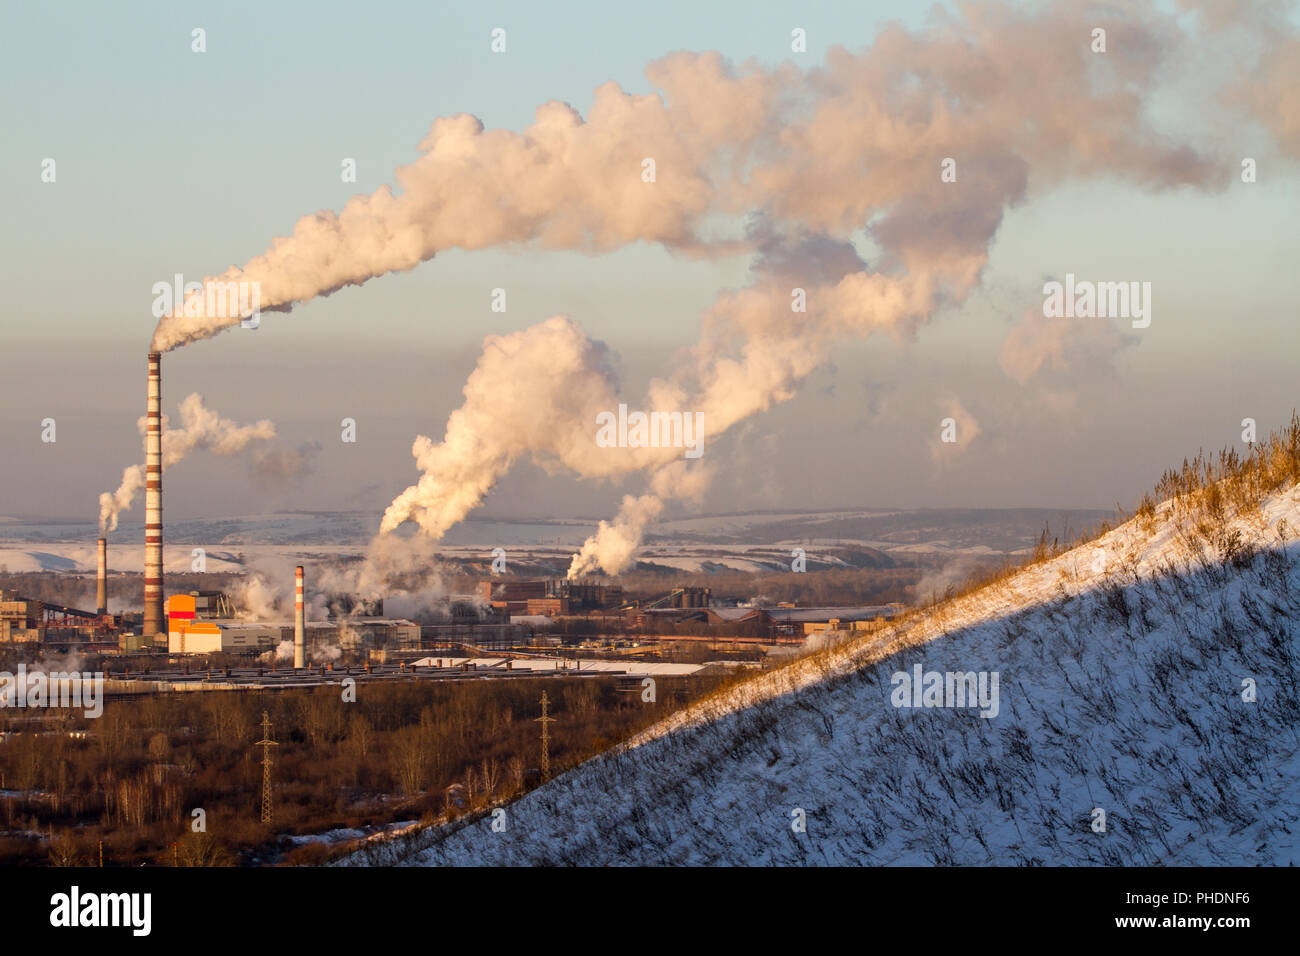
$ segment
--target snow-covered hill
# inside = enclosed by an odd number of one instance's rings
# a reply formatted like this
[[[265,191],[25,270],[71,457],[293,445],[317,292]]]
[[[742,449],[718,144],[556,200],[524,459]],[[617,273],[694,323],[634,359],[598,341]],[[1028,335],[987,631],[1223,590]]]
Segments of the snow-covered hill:
[[[734,687],[654,726],[630,745],[583,764],[504,808],[504,814],[423,833],[352,858],[348,863],[455,864],[1280,864],[1300,862],[1300,736],[1296,644],[1300,605],[1300,490],[1293,483],[1244,514],[1218,521],[1165,504],[1091,542],[880,631]],[[986,707],[895,706],[910,697],[895,674],[985,672]]]

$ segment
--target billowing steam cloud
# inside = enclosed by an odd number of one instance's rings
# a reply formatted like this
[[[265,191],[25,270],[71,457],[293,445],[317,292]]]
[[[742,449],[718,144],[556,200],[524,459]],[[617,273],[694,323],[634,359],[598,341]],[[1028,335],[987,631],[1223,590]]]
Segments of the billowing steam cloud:
[[[275,425],[267,419],[251,425],[241,426],[206,407],[200,394],[192,393],[179,404],[181,427],[171,427],[167,416],[163,416],[162,449],[162,464],[164,469],[175,465],[196,449],[209,451],[215,454],[227,456],[242,452],[252,441],[272,439],[276,434]],[[139,464],[125,468],[119,489],[100,494],[100,530],[103,535],[116,529],[120,512],[129,509],[145,482],[145,465]],[[141,417],[138,424],[142,434],[146,426],[146,417]]]
[[[464,386],[465,403],[449,417],[443,442],[437,445],[423,435],[417,438],[412,451],[424,476],[390,505],[381,522],[381,533],[387,533],[411,519],[435,540],[476,506],[521,453],[530,452],[542,463],[563,465],[581,474],[590,474],[603,460],[593,441],[591,426],[598,411],[616,404],[616,380],[607,349],[565,318],[559,317],[506,336],[488,336],[479,364]]]
[[[705,472],[697,463],[684,461],[681,447],[606,448],[593,441],[596,415],[617,406],[617,382],[609,351],[565,317],[556,317],[510,335],[488,337],[478,365],[464,386],[465,403],[451,415],[441,444],[419,435],[412,450],[423,476],[389,505],[381,524],[381,536],[412,520],[435,541],[474,509],[519,456],[527,454],[545,469],[563,468],[591,479],[650,470],[655,494],[687,497],[698,492]],[[640,540],[640,529],[663,509],[659,497],[647,496],[627,501],[625,514],[611,526],[602,525],[599,547],[590,542],[574,569],[593,563],[609,565],[598,557],[621,553],[629,560]],[[716,397],[703,406],[706,435],[713,415],[723,428],[751,412],[754,393]],[[681,411],[686,393],[671,383],[661,381],[653,384],[649,400],[651,408]]]
[[[1056,380],[1076,376],[1083,371],[1094,374],[1109,370],[1114,358],[1122,349],[1140,341],[1137,334],[1120,329],[1111,319],[1094,317],[1084,318],[1055,319],[1043,317],[1041,309],[1026,309],[1020,321],[1010,329],[999,352],[999,364],[1005,373],[1023,385],[1040,373],[1050,373]]]
[[[742,419],[788,399],[840,340],[881,330],[908,337],[939,308],[962,302],[977,284],[1006,208],[1070,179],[1106,176],[1153,189],[1226,186],[1238,163],[1212,125],[1225,111],[1244,109],[1286,149],[1297,150],[1300,107],[1285,85],[1295,65],[1270,56],[1264,40],[1294,33],[1272,7],[1227,18],[1218,2],[1191,16],[1126,5],[1095,7],[1060,2],[1023,10],[976,2],[935,17],[923,33],[888,26],[861,55],[833,47],[822,68],[731,66],[716,54],[676,53],[651,64],[646,75],[662,93],[636,97],[606,83],[585,119],[565,103],[547,102],[524,133],[486,129],[470,115],[438,119],[421,145],[422,157],[396,173],[397,185],[303,219],[259,257],[209,282],[258,282],[263,309],[281,309],[391,271],[407,270],[443,249],[517,244],[598,252],[645,240],[697,257],[756,253],[751,286],[726,293],[707,313],[685,371],[653,383],[642,408],[701,413],[710,443]],[[423,476],[384,513],[381,533],[412,519],[435,540],[476,506],[517,458],[525,457],[590,478],[646,472],[650,494],[628,496],[619,515],[583,546],[570,572],[622,569],[666,499],[697,490],[701,480],[673,450],[595,446],[595,414],[618,406],[611,352],[564,317],[510,335],[490,338],[441,443],[420,436],[413,449]],[[153,348],[167,350],[214,335],[239,321],[196,296],[158,325]],[[1152,115],[1151,102],[1167,104],[1182,92],[1159,84],[1191,61],[1199,80],[1190,124],[1168,133]],[[1235,76],[1212,77],[1203,57],[1188,56],[1207,31],[1232,31]],[[1266,97],[1239,82],[1256,61],[1278,95]],[[1107,30],[1106,53],[1091,48],[1095,28]],[[798,289],[807,300],[806,312],[794,308]],[[871,262],[853,244],[865,236]]]
[[[653,495],[632,496],[624,496],[619,513],[612,522],[601,521],[596,534],[589,538],[572,560],[568,574],[571,579],[604,567],[615,573],[630,564],[641,542],[644,528],[658,517],[664,506],[662,499]]]

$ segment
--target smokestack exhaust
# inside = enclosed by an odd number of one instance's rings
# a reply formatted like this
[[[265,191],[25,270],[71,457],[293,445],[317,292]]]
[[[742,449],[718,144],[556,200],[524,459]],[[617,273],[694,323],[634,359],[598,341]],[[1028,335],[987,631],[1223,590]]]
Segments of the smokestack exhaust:
[[[302,669],[305,665],[305,624],[304,601],[304,566],[297,566],[295,574],[295,605],[294,628],[294,669]]]
[[[163,633],[163,550],[162,495],[161,402],[161,352],[150,352],[148,356],[147,420],[146,435],[146,510],[143,636],[158,642],[158,636]]]
[[[97,581],[97,614],[102,616],[107,614],[107,559],[106,538],[100,537],[97,543],[98,558]]]

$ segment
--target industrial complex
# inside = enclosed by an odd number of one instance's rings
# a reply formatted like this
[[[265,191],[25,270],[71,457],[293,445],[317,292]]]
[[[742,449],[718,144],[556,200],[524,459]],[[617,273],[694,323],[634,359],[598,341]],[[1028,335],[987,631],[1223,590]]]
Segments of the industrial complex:
[[[415,663],[433,652],[465,654],[464,660],[483,660],[483,653],[562,647],[654,647],[669,643],[700,643],[755,647],[800,645],[813,633],[863,630],[895,617],[900,605],[848,608],[744,607],[715,605],[708,587],[678,586],[650,598],[628,596],[619,584],[591,580],[493,578],[479,582],[477,593],[459,601],[448,600],[449,621],[425,623],[383,615],[383,599],[346,594],[320,594],[329,610],[326,620],[306,620],[307,574],[302,564],[295,571],[292,619],[253,619],[239,615],[229,595],[217,589],[165,594],[163,564],[162,355],[151,351],[147,360],[145,486],[144,606],[141,612],[109,613],[107,538],[97,539],[96,608],[80,609],[32,599],[11,591],[0,591],[0,644],[33,644],[111,654],[177,657],[226,656],[272,659],[300,672],[314,663]]]

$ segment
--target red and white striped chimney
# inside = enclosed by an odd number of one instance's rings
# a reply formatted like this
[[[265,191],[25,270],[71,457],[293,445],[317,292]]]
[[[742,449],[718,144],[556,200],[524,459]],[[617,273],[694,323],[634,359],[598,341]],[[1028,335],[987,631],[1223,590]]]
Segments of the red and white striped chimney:
[[[150,352],[148,358],[147,422],[146,433],[145,546],[143,636],[157,641],[160,634],[165,643],[163,600],[163,555],[161,413],[160,352]]]
[[[98,559],[97,582],[97,614],[102,615],[107,614],[107,567],[106,538],[100,537],[97,543]]]
[[[295,580],[294,652],[294,668],[299,669],[305,667],[305,622],[304,599],[304,566],[297,566]]]

